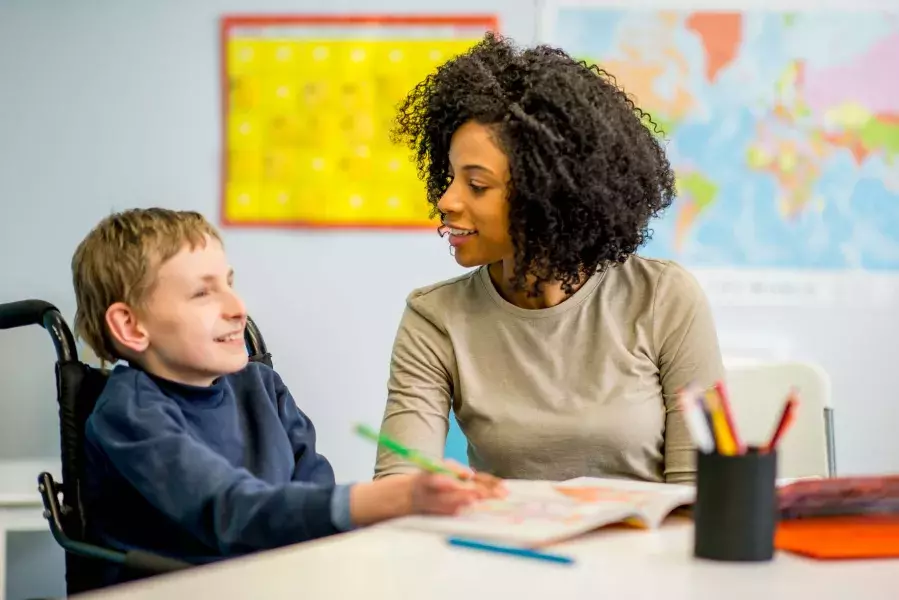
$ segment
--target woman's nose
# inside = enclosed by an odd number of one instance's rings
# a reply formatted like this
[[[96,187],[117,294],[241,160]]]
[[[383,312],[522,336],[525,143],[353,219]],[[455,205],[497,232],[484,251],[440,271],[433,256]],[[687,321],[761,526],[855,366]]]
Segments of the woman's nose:
[[[444,193],[437,203],[438,210],[445,215],[460,212],[461,204],[459,196],[455,189],[454,184],[451,184]]]

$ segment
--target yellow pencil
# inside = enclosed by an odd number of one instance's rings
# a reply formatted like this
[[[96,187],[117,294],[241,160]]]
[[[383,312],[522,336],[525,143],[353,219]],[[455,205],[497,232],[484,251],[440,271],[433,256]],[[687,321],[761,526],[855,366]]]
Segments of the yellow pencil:
[[[714,392],[707,391],[705,397],[710,411],[714,433],[719,453],[728,456],[735,455],[737,451],[737,445],[730,430],[724,410],[724,408]]]

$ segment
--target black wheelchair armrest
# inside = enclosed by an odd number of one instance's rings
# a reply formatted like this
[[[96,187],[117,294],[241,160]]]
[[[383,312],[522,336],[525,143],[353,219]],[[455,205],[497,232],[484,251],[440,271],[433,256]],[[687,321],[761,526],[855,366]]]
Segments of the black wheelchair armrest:
[[[66,551],[89,558],[120,564],[130,569],[149,574],[161,574],[188,569],[196,565],[138,550],[123,552],[71,539],[66,535],[62,522],[62,508],[59,503],[58,493],[59,487],[50,474],[45,472],[39,475],[39,490],[44,507],[44,516],[48,520],[51,533],[59,545]]]

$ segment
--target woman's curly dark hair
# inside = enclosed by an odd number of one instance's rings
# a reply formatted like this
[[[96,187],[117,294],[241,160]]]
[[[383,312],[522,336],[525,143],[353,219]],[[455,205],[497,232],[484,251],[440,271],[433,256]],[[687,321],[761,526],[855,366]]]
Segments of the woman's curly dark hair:
[[[450,184],[449,155],[451,137],[459,127],[470,120],[494,127],[498,143],[508,157],[510,168],[509,210],[510,232],[515,254],[514,287],[525,290],[527,274],[537,277],[537,289],[550,280],[560,281],[568,294],[585,274],[625,260],[650,238],[649,221],[670,205],[675,194],[674,174],[655,133],[660,133],[654,122],[617,85],[613,77],[595,65],[577,61],[561,50],[543,45],[523,50],[497,34],[489,33],[475,47],[444,64],[413,89],[400,106],[392,139],[415,150],[419,175],[427,184],[427,197],[438,216],[437,203]]]

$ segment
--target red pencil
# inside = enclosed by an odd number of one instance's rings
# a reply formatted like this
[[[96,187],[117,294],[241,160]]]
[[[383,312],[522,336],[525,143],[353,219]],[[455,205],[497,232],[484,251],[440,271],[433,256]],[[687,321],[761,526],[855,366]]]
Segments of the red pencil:
[[[794,389],[789,395],[777,426],[768,444],[764,447],[763,452],[768,452],[774,449],[782,438],[789,427],[795,418],[796,407],[798,403],[798,397]]]

